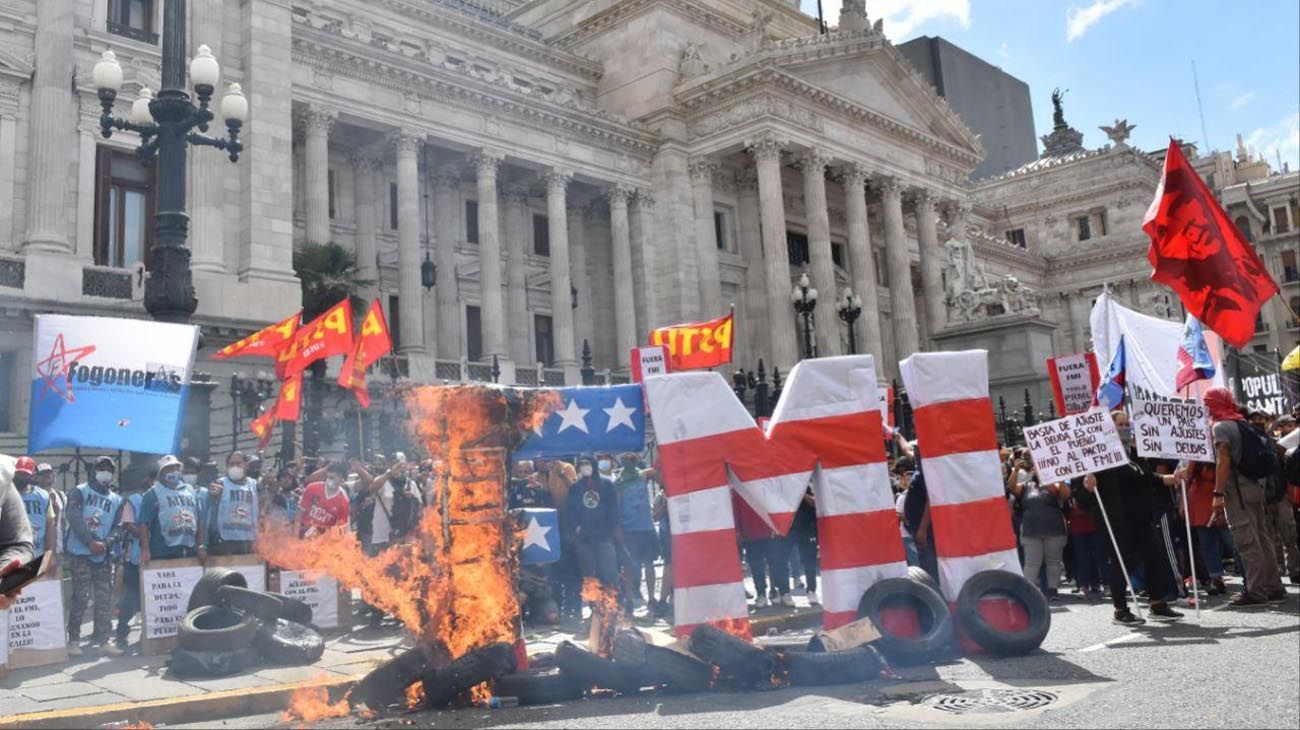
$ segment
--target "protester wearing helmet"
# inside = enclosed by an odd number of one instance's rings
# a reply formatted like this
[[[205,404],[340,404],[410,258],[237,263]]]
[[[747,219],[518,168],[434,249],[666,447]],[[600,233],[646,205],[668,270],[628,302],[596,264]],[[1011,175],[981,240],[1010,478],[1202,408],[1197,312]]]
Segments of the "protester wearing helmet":
[[[105,654],[120,655],[121,650],[107,642],[112,628],[112,564],[109,558],[109,537],[121,517],[122,497],[113,489],[117,466],[112,458],[103,456],[96,460],[89,481],[79,485],[69,493],[67,502],[68,526],[66,549],[71,576],[71,594],[68,607],[68,654],[79,657],[82,652],[79,642],[83,614],[93,595],[93,630],[91,645],[100,648]]]
[[[141,566],[145,566],[152,560],[178,559],[197,556],[202,560],[206,559],[206,529],[195,488],[182,480],[182,462],[173,455],[166,455],[157,462],[157,479],[143,496],[137,517],[141,551]]]
[[[15,458],[0,455],[0,578],[31,560],[33,556],[31,526],[27,518],[23,501],[19,492],[13,485],[15,469]],[[15,591],[8,594],[0,594],[0,610],[8,609],[18,597],[20,591]]]

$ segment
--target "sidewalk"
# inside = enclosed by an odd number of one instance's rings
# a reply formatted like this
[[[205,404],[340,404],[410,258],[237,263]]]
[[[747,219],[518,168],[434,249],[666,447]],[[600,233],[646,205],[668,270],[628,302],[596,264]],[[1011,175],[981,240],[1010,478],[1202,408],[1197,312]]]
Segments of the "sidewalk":
[[[253,712],[271,712],[284,707],[288,696],[305,681],[344,686],[362,677],[378,663],[413,645],[408,632],[390,621],[378,629],[365,626],[363,617],[356,617],[359,627],[344,635],[327,638],[325,654],[315,665],[298,667],[262,666],[251,671],[217,679],[178,679],[166,674],[168,655],[107,657],[88,649],[85,656],[64,663],[11,671],[0,683],[0,727],[85,727],[125,719],[163,723],[192,722]],[[766,608],[751,615],[755,637],[818,624],[820,613],[800,598],[798,608]],[[586,645],[587,624],[584,620],[553,627],[526,627],[524,634],[530,655],[551,652],[564,640]],[[670,631],[669,621],[649,618],[643,608],[636,612],[633,625]]]

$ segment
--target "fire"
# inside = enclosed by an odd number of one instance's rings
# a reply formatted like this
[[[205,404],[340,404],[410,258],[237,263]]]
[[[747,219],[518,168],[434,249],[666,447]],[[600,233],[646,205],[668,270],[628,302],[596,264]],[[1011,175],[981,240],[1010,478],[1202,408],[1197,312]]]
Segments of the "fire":
[[[613,645],[620,613],[617,591],[613,588],[602,585],[596,578],[589,577],[584,579],[581,594],[582,599],[592,605],[592,637],[589,648],[592,653],[607,657],[613,653]]]
[[[707,622],[717,628],[745,641],[752,642],[753,638],[751,627],[748,619],[736,619],[719,619],[711,620]]]
[[[514,533],[506,512],[506,451],[560,404],[559,394],[547,391],[517,391],[485,386],[420,386],[405,393],[412,435],[423,445],[435,463],[433,483],[416,533],[404,544],[394,546],[374,558],[366,555],[355,536],[341,529],[303,540],[284,530],[267,529],[259,535],[258,552],[268,562],[289,569],[319,571],[334,577],[347,588],[360,588],[369,602],[399,619],[421,641],[442,643],[453,658],[495,642],[514,642],[518,635],[519,608],[511,559]],[[414,691],[407,689],[408,705]]]
[[[424,686],[422,682],[415,682],[406,688],[405,693],[405,707],[409,712],[419,708],[423,704],[425,697]]]
[[[488,706],[492,696],[489,688],[488,683],[482,683],[471,688],[469,692],[471,704],[484,707]]]
[[[306,723],[312,723],[323,719],[346,716],[349,712],[349,704],[346,696],[336,702],[330,702],[328,688],[323,686],[307,686],[297,689],[290,698],[288,707],[281,717],[281,721],[300,721]]]

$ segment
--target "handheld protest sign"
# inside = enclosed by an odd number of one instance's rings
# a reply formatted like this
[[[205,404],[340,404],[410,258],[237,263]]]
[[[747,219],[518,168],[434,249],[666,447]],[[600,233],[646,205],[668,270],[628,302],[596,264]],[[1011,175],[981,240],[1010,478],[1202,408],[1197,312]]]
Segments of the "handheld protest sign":
[[[141,654],[147,656],[165,653],[173,649],[180,625],[185,615],[190,595],[205,569],[196,558],[151,561],[140,567],[140,590],[142,623]]]
[[[1047,359],[1048,370],[1057,411],[1065,416],[1088,411],[1091,407],[1100,379],[1096,353],[1081,353]]]
[[[312,571],[296,571],[284,569],[272,570],[271,579],[272,589],[285,595],[302,601],[312,608],[313,624],[323,633],[347,633],[352,627],[351,590],[342,585],[334,578],[328,574]]]
[[[7,619],[0,619],[0,629],[4,629],[5,652],[0,652],[0,665],[5,665],[4,653],[8,653],[7,664],[9,669],[34,667],[67,661],[67,639],[61,581],[58,576],[48,576],[24,586],[19,598],[7,612]]]
[[[1132,401],[1131,416],[1133,430],[1135,437],[1138,456],[1184,461],[1215,462],[1209,413],[1202,403],[1196,400],[1170,399],[1140,400],[1135,396]]]
[[[1109,413],[1102,408],[1031,426],[1025,427],[1024,433],[1041,483],[1062,482],[1091,473],[1098,472],[1128,463],[1128,456]]]

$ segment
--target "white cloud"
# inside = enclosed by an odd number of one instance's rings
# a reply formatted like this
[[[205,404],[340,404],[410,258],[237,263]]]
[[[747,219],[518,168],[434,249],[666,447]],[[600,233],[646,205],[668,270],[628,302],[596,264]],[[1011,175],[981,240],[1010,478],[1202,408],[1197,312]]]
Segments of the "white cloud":
[[[1094,25],[1106,16],[1123,8],[1136,5],[1139,0],[1094,0],[1091,4],[1085,7],[1071,6],[1067,11],[1067,41],[1071,42],[1081,37]]]
[[[1010,56],[1008,43],[1004,41],[1000,45],[997,52],[997,55],[1001,62],[1001,66],[1005,68],[1009,66]]]
[[[929,21],[943,19],[954,20],[963,27],[970,27],[970,0],[873,0],[867,3],[867,10],[871,20],[884,19],[885,32],[893,40],[901,40],[921,25]],[[834,25],[838,22],[841,0],[823,0],[823,13],[828,23]],[[815,15],[815,3],[811,12]]]
[[[1244,140],[1248,148],[1252,148],[1272,165],[1277,165],[1278,158],[1290,164],[1292,170],[1300,169],[1300,107],[1272,125],[1255,129],[1247,135]]]
[[[1237,96],[1230,102],[1229,107],[1230,110],[1240,110],[1254,101],[1256,94],[1254,91],[1248,91]]]

